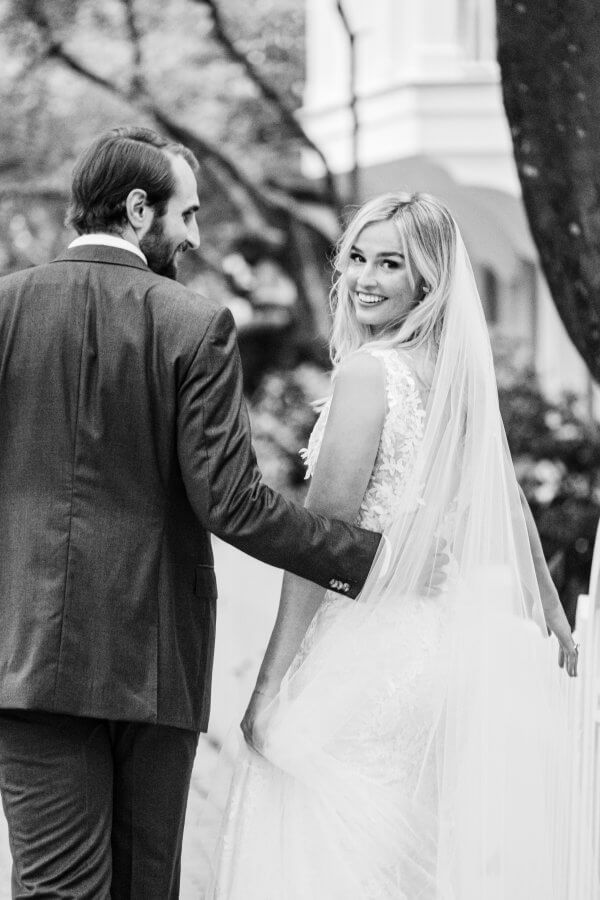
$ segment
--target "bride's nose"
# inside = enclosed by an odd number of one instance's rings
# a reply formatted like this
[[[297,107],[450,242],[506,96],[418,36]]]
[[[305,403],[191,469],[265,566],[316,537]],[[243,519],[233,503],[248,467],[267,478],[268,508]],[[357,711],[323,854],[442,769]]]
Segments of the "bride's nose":
[[[364,266],[361,268],[359,276],[357,280],[357,289],[367,291],[377,285],[376,267],[373,263],[365,262]]]

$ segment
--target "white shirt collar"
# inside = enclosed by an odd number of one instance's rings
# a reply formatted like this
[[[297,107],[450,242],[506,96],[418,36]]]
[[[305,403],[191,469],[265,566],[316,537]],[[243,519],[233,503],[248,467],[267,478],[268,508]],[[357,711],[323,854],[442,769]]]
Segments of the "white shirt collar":
[[[138,256],[147,264],[147,260],[143,252],[135,245],[129,241],[116,235],[105,233],[94,233],[92,234],[83,234],[74,239],[69,245],[69,249],[81,246],[100,245],[114,247],[134,253]]]

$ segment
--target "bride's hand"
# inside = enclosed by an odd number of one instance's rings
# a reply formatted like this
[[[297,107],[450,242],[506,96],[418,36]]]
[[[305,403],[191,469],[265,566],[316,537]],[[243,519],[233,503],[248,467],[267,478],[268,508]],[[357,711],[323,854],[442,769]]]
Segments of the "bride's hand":
[[[570,677],[576,677],[578,665],[578,647],[574,642],[570,627],[560,601],[555,602],[550,609],[544,609],[545,618],[548,629],[557,637],[559,644],[559,653],[558,662],[560,667],[565,669],[567,673]]]
[[[277,691],[273,691],[260,688],[255,688],[243,717],[241,724],[241,729],[243,733],[244,739],[249,748],[260,754],[264,745],[263,738],[260,729],[259,721],[264,711],[270,704],[276,695]]]

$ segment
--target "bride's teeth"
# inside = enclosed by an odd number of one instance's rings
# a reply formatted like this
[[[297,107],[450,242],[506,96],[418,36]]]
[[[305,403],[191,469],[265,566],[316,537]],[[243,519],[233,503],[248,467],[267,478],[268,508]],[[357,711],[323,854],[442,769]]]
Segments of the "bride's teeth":
[[[374,305],[383,301],[388,298],[381,296],[377,295],[365,294],[357,291],[358,297],[361,303]]]

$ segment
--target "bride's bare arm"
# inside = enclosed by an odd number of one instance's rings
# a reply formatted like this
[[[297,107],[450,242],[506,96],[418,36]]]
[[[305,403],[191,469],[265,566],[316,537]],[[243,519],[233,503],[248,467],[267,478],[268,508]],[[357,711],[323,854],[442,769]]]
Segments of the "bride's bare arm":
[[[349,357],[340,369],[335,381],[332,402],[320,451],[305,504],[312,511],[351,522],[355,521],[374,465],[386,410],[384,370],[380,361],[365,352]],[[267,695],[274,694],[297,651],[308,626],[323,598],[323,588],[285,572],[277,618],[258,677],[256,690]]]
[[[556,636],[560,645],[559,663],[566,668],[569,675],[577,675],[577,654],[570,627],[545,559],[539,534],[529,505],[520,486],[519,493],[526,526],[545,618],[547,626]]]

